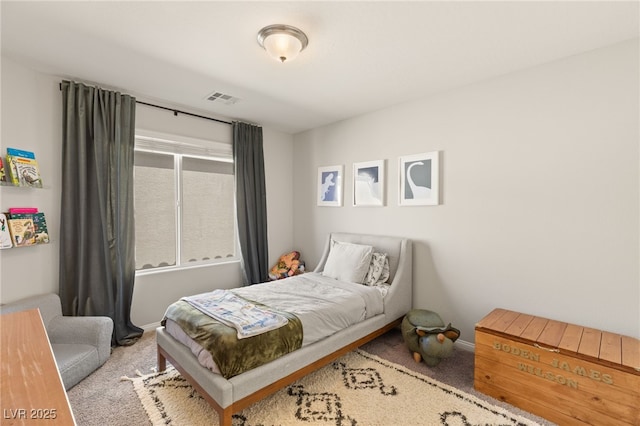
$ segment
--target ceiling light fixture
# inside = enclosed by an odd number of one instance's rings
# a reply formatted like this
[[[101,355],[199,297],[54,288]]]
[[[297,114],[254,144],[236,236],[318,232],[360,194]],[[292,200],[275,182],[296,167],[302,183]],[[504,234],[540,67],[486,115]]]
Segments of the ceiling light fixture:
[[[278,24],[268,26],[263,28],[259,31],[257,36],[258,44],[264,48],[273,58],[283,63],[292,60],[303,50],[308,46],[308,37],[300,30],[292,26]]]

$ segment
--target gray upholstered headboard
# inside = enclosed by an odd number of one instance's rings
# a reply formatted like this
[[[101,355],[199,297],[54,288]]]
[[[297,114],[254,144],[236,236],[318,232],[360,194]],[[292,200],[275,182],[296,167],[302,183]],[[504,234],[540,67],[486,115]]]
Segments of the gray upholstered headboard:
[[[395,318],[405,315],[412,306],[412,241],[406,238],[362,234],[340,233],[330,233],[327,239],[321,260],[313,272],[322,272],[331,248],[331,240],[356,244],[363,244],[373,246],[375,251],[387,254],[389,260],[390,274],[389,282],[391,286],[385,301],[385,313]]]

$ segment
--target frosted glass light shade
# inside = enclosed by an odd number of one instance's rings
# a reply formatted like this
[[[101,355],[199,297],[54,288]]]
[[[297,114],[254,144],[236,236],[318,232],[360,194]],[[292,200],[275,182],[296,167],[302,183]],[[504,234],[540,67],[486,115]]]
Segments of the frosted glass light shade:
[[[296,38],[287,34],[274,34],[267,37],[264,41],[264,49],[275,59],[282,62],[293,59],[300,53],[303,44]]]
[[[272,25],[264,28],[258,33],[258,43],[268,52],[271,57],[280,62],[290,61],[296,57],[308,44],[308,39],[304,33],[297,28],[285,25]]]

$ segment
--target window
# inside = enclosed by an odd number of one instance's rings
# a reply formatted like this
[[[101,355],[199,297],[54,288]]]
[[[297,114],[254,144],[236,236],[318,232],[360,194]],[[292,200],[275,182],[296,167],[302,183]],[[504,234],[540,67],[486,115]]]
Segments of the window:
[[[136,255],[136,271],[167,267],[176,267],[232,260],[236,260],[235,198],[233,168],[229,148],[221,151],[208,149],[196,145],[157,139],[137,137],[134,164],[134,187]]]

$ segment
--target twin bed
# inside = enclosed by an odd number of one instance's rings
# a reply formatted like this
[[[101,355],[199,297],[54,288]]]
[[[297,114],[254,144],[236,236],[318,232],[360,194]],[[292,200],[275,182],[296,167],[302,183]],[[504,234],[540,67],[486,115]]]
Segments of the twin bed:
[[[190,309],[183,300],[171,305],[161,327],[157,329],[158,368],[164,371],[167,359],[218,413],[221,426],[232,426],[232,415],[349,352],[400,324],[403,316],[412,308],[412,246],[410,240],[402,238],[342,233],[329,234],[321,260],[313,272],[282,280],[233,290],[233,293],[283,315],[289,319],[288,326],[248,339],[235,339],[235,328],[224,326],[202,313],[189,329],[182,311]],[[211,350],[231,339],[246,345],[237,356],[229,360],[225,349],[222,356],[211,355]],[[218,339],[208,342],[200,338],[200,330],[209,327],[217,330],[226,329]],[[268,335],[287,341],[275,352],[263,345],[270,345]],[[251,363],[264,352],[268,358]],[[381,262],[374,268],[370,261],[371,257]],[[386,254],[387,265],[382,265]],[[302,328],[296,335],[296,328]]]

